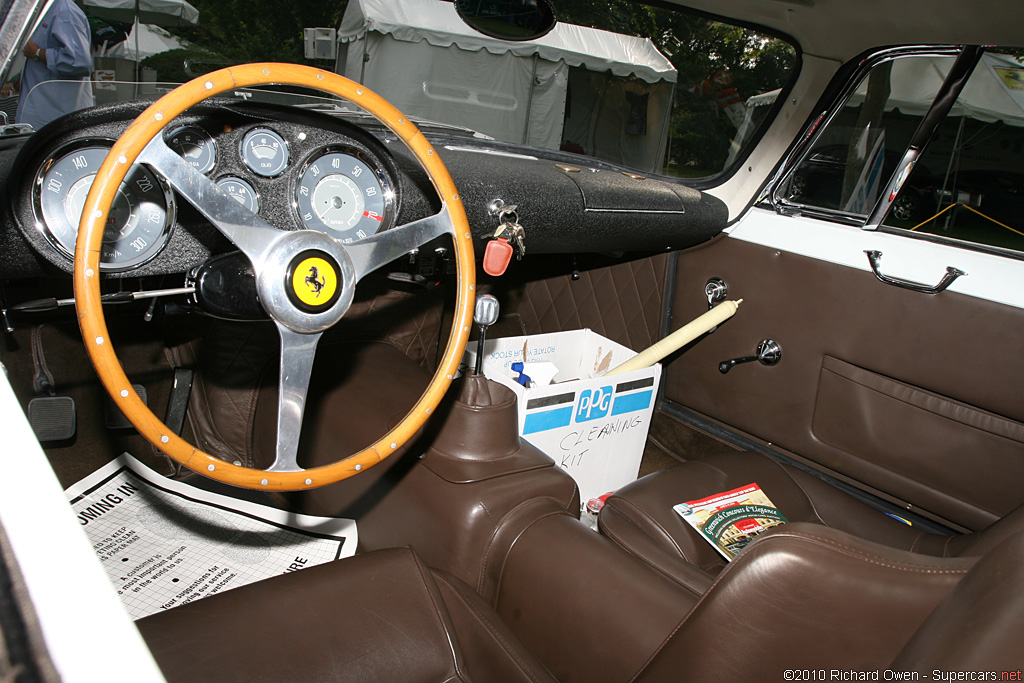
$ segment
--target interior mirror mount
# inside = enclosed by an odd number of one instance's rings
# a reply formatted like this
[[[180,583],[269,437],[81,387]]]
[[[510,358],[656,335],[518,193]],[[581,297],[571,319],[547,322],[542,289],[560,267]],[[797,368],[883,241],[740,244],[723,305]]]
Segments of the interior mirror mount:
[[[457,11],[462,20],[473,29],[487,36],[507,41],[527,41],[542,37],[555,27],[557,19],[554,7],[550,0],[454,0]]]

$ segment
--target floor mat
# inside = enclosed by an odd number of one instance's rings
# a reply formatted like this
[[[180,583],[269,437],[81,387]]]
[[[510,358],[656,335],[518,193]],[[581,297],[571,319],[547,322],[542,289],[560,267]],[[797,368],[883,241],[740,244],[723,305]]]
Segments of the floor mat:
[[[163,477],[126,453],[64,491],[130,617],[136,619],[255,581],[353,555],[358,541],[355,521],[300,515],[210,492]]]

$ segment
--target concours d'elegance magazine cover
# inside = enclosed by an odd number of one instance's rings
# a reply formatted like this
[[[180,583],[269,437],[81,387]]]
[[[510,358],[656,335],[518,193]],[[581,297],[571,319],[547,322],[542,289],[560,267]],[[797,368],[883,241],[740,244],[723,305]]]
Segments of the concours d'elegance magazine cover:
[[[729,491],[714,494],[705,498],[673,505],[674,510],[730,562],[743,548],[759,534],[770,528],[788,521],[755,482]]]

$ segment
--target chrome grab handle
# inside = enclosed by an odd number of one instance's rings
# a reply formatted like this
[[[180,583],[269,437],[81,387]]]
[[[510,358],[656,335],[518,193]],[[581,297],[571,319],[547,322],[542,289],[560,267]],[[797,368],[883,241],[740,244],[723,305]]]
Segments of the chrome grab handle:
[[[945,274],[939,282],[932,286],[899,279],[887,276],[881,273],[880,268],[881,251],[875,250],[868,250],[864,252],[868,258],[871,269],[877,279],[883,283],[926,294],[936,294],[943,291],[951,285],[958,277],[967,275],[967,273],[955,267],[947,266]]]

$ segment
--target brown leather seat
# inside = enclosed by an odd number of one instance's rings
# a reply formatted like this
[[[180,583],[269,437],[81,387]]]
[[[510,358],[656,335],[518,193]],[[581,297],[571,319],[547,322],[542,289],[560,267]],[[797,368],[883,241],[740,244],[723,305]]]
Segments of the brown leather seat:
[[[1009,672],[1015,681],[1024,662],[1019,645],[1024,639],[1024,535],[1019,534],[986,551],[983,557],[937,558],[900,550],[862,540],[819,524],[793,523],[771,530],[733,561],[633,679],[639,683],[727,680],[734,681],[799,680],[800,673],[825,671],[828,680],[892,680],[920,680],[941,671]],[[870,675],[841,677],[843,672],[865,672]]]
[[[142,620],[137,623],[169,681],[423,681],[554,682],[550,672],[521,642],[543,639],[550,659],[568,655],[568,660],[545,662],[565,680],[651,683],[722,680],[737,681],[782,680],[793,670],[856,672],[1006,671],[1015,676],[1022,663],[1019,645],[1024,635],[1024,535],[1019,534],[985,551],[984,557],[936,558],[876,544],[818,524],[792,523],[771,531],[732,562],[693,606],[665,625],[662,637],[637,652],[637,641],[622,637],[620,625],[645,618],[643,613],[623,614],[582,640],[577,631],[548,633],[548,621],[578,620],[580,605],[570,600],[547,600],[547,619],[517,638],[491,607],[455,578],[428,570],[408,548],[379,551],[304,570],[223,593]],[[576,541],[580,548],[609,542],[554,517],[544,524],[544,543]],[[646,569],[641,566],[634,582],[619,583],[613,593],[631,585],[643,591]],[[548,561],[549,578],[565,572]],[[603,592],[591,597],[599,607],[609,596]],[[623,659],[638,662],[632,668],[613,665]],[[530,564],[546,562],[532,551]],[[523,538],[526,547],[540,540]]]
[[[144,619],[136,623],[168,681],[238,681],[311,682],[316,681],[387,682],[477,681],[555,683],[543,665],[528,651],[477,594],[452,576],[428,570],[410,549],[388,549],[332,562],[227,591]]]
[[[683,585],[694,587],[694,567],[711,576],[717,574],[725,564],[724,559],[672,509],[674,505],[756,482],[790,522],[811,522],[842,530],[858,537],[895,548],[928,555],[948,557],[983,554],[985,550],[1024,530],[1024,508],[1020,508],[982,532],[955,536],[945,536],[921,531],[889,516],[806,472],[755,453],[731,451],[687,462],[658,472],[625,486],[609,498],[599,517],[600,531],[637,557]],[[702,587],[697,577],[697,591]]]

